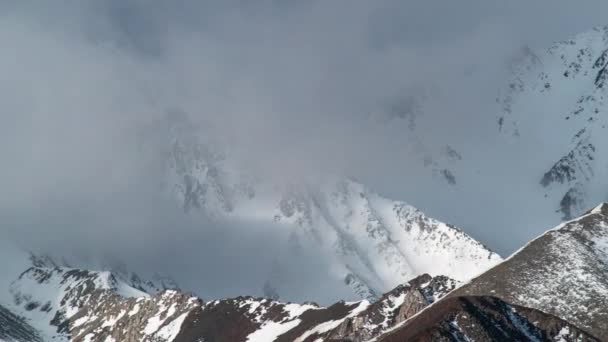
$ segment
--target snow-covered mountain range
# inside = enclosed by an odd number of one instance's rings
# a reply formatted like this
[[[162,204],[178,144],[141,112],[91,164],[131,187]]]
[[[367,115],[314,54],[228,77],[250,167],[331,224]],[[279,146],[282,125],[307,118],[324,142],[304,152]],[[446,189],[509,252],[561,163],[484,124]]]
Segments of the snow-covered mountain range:
[[[402,284],[373,301],[339,302],[324,308],[314,303],[286,303],[268,298],[240,297],[206,301],[177,289],[167,289],[154,293],[148,293],[135,288],[126,280],[111,273],[58,266],[48,258],[34,257],[9,246],[3,249],[3,276],[0,301],[0,340],[12,342],[39,341],[185,341],[474,341],[602,341],[608,336],[605,324],[608,306],[605,302],[608,272],[606,268],[608,225],[608,204],[602,204],[583,216],[559,226],[531,242],[509,258],[470,281],[461,283],[448,277],[424,274]]]
[[[206,302],[192,295],[176,289],[166,289],[155,293],[142,291],[115,274],[81,269],[61,267],[48,258],[37,258],[7,245],[2,254],[10,260],[3,260],[3,280],[0,301],[0,341],[13,341],[213,341],[306,341],[319,338],[352,338],[359,341],[371,338],[413,315],[426,306],[444,296],[457,285],[456,281],[443,276],[433,278],[426,274],[397,287],[373,303],[366,300],[355,302],[340,302],[328,307],[321,307],[313,303],[297,304],[281,302],[267,298],[239,297]],[[14,273],[20,267],[26,267],[23,271]]]

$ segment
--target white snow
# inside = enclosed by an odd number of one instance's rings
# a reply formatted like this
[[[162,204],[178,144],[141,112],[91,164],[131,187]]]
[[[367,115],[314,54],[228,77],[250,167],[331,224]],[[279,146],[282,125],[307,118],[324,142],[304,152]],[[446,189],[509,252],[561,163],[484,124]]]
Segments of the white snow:
[[[121,312],[115,317],[111,317],[103,323],[101,327],[111,327],[115,325],[124,315],[125,314],[125,310],[121,310]]]
[[[310,336],[316,334],[321,334],[329,331],[337,327],[348,318],[355,316],[366,309],[370,303],[364,300],[358,303],[360,304],[355,308],[347,315],[341,319],[337,320],[328,321],[320,324],[305,332],[297,338],[294,342],[301,342],[305,340]]]
[[[137,314],[139,312],[140,306],[138,302],[128,313],[129,317],[130,316]]]
[[[179,333],[184,320],[187,316],[189,312],[185,312],[161,328],[155,335],[156,336],[163,339],[168,342],[172,341],[176,338]]]
[[[318,307],[313,305],[307,304],[299,304],[289,303],[291,304],[286,304],[284,307],[284,311],[288,313],[288,317],[287,320],[289,320],[299,316],[305,312],[305,311],[312,310],[316,310],[321,309]]]
[[[157,315],[154,316],[148,319],[146,327],[143,329],[143,333],[147,335],[153,334],[154,333],[159,330],[160,326],[165,322]]]
[[[554,338],[555,342],[566,342],[570,340],[568,339],[566,339],[570,337],[570,330],[568,326],[564,326]]]
[[[270,321],[265,323],[257,330],[251,334],[247,338],[247,342],[269,342],[274,341],[277,337],[294,328],[302,321],[298,319],[293,319],[293,320],[282,322],[276,322]]]

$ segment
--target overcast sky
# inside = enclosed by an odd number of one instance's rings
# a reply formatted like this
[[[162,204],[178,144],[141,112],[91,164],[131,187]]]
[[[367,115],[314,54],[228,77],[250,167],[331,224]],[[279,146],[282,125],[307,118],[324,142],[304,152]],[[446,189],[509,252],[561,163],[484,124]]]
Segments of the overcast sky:
[[[209,227],[204,233],[192,228],[193,223],[161,200],[152,200],[150,185],[156,175],[138,149],[137,132],[174,107],[189,114],[213,139],[230,145],[242,162],[273,177],[288,179],[314,175],[337,174],[357,178],[383,194],[419,206],[439,218],[452,221],[505,255],[544,229],[507,231],[511,222],[488,226],[495,213],[518,214],[497,196],[482,197],[452,205],[461,196],[416,188],[415,158],[399,151],[414,149],[407,120],[382,125],[370,124],[370,114],[415,95],[424,94],[432,111],[416,130],[434,148],[453,140],[462,146],[474,145],[495,134],[495,113],[489,112],[497,90],[504,85],[508,63],[521,46],[544,47],[606,22],[607,1],[495,1],[481,0],[443,1],[434,0],[234,1],[147,1],[141,0],[65,1],[0,1],[0,152],[1,224],[11,238],[46,246],[86,248],[115,240],[119,246],[135,246],[134,263],[161,262],[166,269],[182,265],[185,269],[220,274],[199,287],[213,296],[259,290],[259,281],[240,283],[236,272],[264,273],[272,252],[246,264],[239,263],[253,252],[247,248],[272,238],[270,233],[251,234]],[[172,236],[168,227],[178,226],[191,235]],[[435,95],[443,100],[434,104]]]

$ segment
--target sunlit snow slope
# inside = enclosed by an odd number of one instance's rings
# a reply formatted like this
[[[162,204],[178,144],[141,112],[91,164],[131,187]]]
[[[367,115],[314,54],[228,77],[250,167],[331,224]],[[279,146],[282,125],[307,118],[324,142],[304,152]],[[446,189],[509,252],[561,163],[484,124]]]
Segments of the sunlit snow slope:
[[[325,256],[327,264],[331,266],[331,278],[355,291],[360,297],[371,299],[397,285],[424,273],[447,276],[462,281],[474,276],[500,261],[500,257],[457,228],[429,217],[406,203],[387,199],[373,192],[355,181],[335,178],[312,184],[303,182],[277,184],[271,180],[255,178],[240,168],[226,155],[208,147],[192,131],[184,117],[174,118],[169,125],[170,147],[168,151],[168,187],[176,194],[187,212],[201,213],[218,221],[240,223],[246,230],[248,223],[264,224],[285,234],[288,254],[297,254],[301,249]],[[269,286],[281,292],[280,284],[269,279]],[[346,289],[343,296],[348,297]]]

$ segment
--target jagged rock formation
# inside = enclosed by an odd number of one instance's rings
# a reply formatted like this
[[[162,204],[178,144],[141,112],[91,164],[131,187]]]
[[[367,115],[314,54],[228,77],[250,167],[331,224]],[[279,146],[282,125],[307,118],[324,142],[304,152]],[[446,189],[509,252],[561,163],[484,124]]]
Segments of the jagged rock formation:
[[[328,340],[344,340],[356,342],[368,340],[380,335],[384,331],[412,317],[426,307],[443,297],[455,288],[458,283],[452,279],[443,276],[433,277],[425,274],[397,287],[391,291],[381,296],[378,301],[372,303],[363,311],[359,314],[346,320],[324,337]]]
[[[181,331],[183,323],[192,310],[201,306],[203,301],[195,297],[172,290],[166,290],[150,297],[126,298],[110,290],[97,290],[92,293],[90,298],[79,308],[77,312],[59,326],[60,331],[71,337],[71,341],[123,341],[127,342],[144,341],[174,341],[176,337]]]
[[[432,277],[426,274],[394,289],[372,304],[366,300],[358,302],[340,302],[328,307],[320,307],[314,303],[297,304],[285,303],[266,298],[241,297],[204,302],[195,296],[175,290],[165,290],[151,295],[134,288],[112,273],[60,267],[48,257],[30,257],[30,266],[10,283],[9,293],[11,299],[7,308],[0,306],[1,338],[15,342],[36,341],[158,341],[312,341],[317,339],[363,341],[373,337],[415,314],[453,289],[458,282],[444,276]]]
[[[422,309],[445,295],[457,285],[455,281],[445,277],[432,278],[428,275],[423,275],[382,296],[378,302],[340,302],[328,307],[320,307],[315,304],[297,304],[283,303],[265,298],[241,297],[213,301],[205,303],[195,298],[170,291],[145,299],[120,299],[115,294],[109,297],[108,291],[98,291],[99,299],[88,303],[106,303],[102,305],[88,306],[77,314],[72,321],[77,331],[87,331],[96,339],[103,340],[108,336],[123,341],[137,341],[151,339],[149,335],[136,334],[143,331],[154,332],[150,322],[160,331],[170,326],[179,328],[170,341],[190,341],[201,339],[208,341],[293,341],[334,340],[364,341],[414,315]],[[112,322],[111,327],[98,317],[109,317]],[[163,336],[168,334],[156,332],[153,336]],[[96,329],[100,332],[95,335],[95,327],[106,327]],[[87,321],[86,317],[96,317]]]

